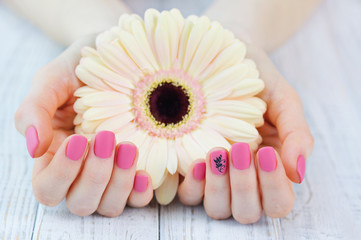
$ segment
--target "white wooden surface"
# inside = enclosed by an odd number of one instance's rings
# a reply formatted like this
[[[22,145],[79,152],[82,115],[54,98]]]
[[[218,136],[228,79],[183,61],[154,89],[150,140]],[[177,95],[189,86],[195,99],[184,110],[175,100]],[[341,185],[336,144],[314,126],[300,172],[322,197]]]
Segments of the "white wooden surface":
[[[184,207],[176,201],[167,207],[161,207],[153,202],[149,207],[142,209],[127,208],[121,217],[110,219],[95,214],[89,217],[79,217],[71,215],[63,204],[51,209],[38,204],[32,195],[31,184],[31,171],[33,162],[27,154],[24,139],[16,132],[13,122],[14,112],[27,91],[32,77],[38,69],[64,50],[24,20],[10,12],[0,3],[0,236],[2,240],[17,239],[188,239],[361,239],[361,146],[360,142],[361,124],[361,0],[326,0],[306,25],[286,44],[271,56],[280,70],[298,91],[303,100],[306,114],[316,140],[314,153],[309,160],[305,182],[300,185],[295,185],[296,199],[294,209],[290,215],[283,219],[272,219],[264,217],[257,223],[250,225],[239,225],[233,220],[216,221],[207,217],[202,206],[194,207]],[[174,1],[147,0],[137,1],[127,0],[134,10],[141,13],[148,7],[167,8],[174,6],[179,7],[185,14],[194,13],[198,14],[209,4],[207,0],[193,1],[189,0],[173,5]]]

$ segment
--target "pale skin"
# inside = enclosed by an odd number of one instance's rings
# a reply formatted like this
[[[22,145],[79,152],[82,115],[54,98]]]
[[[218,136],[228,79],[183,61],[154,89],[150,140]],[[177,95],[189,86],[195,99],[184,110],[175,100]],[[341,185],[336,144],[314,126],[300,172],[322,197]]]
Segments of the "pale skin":
[[[55,18],[53,22],[38,20],[46,17],[38,7],[36,15],[32,9],[43,4],[44,0],[33,0],[33,7],[20,6],[16,0],[8,3],[60,42],[67,44],[78,38],[66,51],[40,70],[34,78],[29,92],[16,113],[15,122],[18,131],[24,135],[30,126],[34,126],[38,132],[39,144],[34,152],[35,162],[33,172],[33,187],[35,196],[40,203],[50,206],[55,206],[65,198],[69,210],[76,215],[85,216],[97,212],[106,216],[113,217],[121,214],[126,204],[136,207],[146,206],[153,197],[150,177],[144,172],[135,170],[136,160],[130,169],[119,169],[115,163],[115,154],[118,146],[114,146],[111,156],[105,159],[101,159],[93,154],[94,138],[86,145],[89,153],[83,155],[81,161],[73,161],[67,158],[65,152],[70,138],[73,134],[73,120],[75,116],[73,105],[75,101],[74,91],[82,85],[74,74],[74,70],[80,59],[80,48],[94,44],[94,35],[80,37],[82,35],[97,32],[116,24],[117,15],[130,11],[121,1],[94,1],[98,8],[85,8],[82,21],[87,18],[91,21],[95,10],[103,23],[82,33],[81,22],[74,17],[74,28],[61,28],[64,32],[57,37],[48,26],[60,24]],[[227,23],[240,16],[233,8],[219,0],[204,13],[213,19],[218,19],[248,43],[248,57],[256,62],[266,86],[264,91],[259,95],[269,106],[265,116],[265,126],[258,129],[263,138],[262,146],[272,146],[276,152],[277,166],[273,172],[263,172],[259,167],[257,150],[253,153],[250,168],[243,170],[235,169],[230,158],[229,167],[224,175],[218,176],[211,174],[209,163],[209,154],[203,159],[195,160],[179,187],[178,196],[184,205],[197,205],[203,201],[205,210],[209,216],[215,219],[225,219],[232,215],[239,222],[244,224],[256,222],[264,211],[266,215],[276,218],[286,216],[292,209],[294,201],[292,182],[299,183],[301,179],[297,173],[297,158],[301,153],[307,160],[313,149],[313,139],[304,116],[301,100],[298,95],[276,69],[261,46],[270,51],[286,39],[309,13],[318,1],[304,1],[302,11],[298,12],[297,23],[273,31],[275,38],[268,36],[269,44],[257,33],[246,33],[244,29],[255,26],[250,17],[244,16],[245,27],[241,29],[236,26],[227,26]],[[133,189],[134,175],[147,175],[149,180],[146,190],[140,193]],[[206,161],[206,179],[197,181],[193,176],[194,164]],[[281,11],[278,15],[273,12],[264,12],[263,17],[270,20],[274,16],[280,16],[275,23],[293,12]],[[267,35],[267,26],[260,21],[257,29],[266,29],[262,34]],[[244,6],[254,7],[253,3],[263,1],[244,1]],[[229,19],[217,17],[221,12],[228,12]],[[83,1],[71,1],[80,7],[84,5]],[[289,4],[281,0],[273,0],[275,4]],[[219,12],[211,10],[218,7]],[[58,8],[64,5],[59,3]],[[108,10],[113,12],[108,15]]]

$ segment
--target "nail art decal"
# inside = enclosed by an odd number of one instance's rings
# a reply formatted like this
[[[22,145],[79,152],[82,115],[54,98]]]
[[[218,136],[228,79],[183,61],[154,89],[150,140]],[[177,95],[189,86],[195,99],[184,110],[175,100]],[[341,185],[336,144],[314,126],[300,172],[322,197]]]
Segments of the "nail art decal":
[[[225,159],[222,159],[222,155],[218,155],[220,156],[215,158],[217,159],[214,159],[214,161],[216,165],[217,170],[221,173],[224,171],[225,167]]]
[[[215,173],[217,175],[221,175],[225,173],[227,169],[228,160],[228,156],[226,152],[223,150],[219,150],[211,153],[211,166],[213,173]]]

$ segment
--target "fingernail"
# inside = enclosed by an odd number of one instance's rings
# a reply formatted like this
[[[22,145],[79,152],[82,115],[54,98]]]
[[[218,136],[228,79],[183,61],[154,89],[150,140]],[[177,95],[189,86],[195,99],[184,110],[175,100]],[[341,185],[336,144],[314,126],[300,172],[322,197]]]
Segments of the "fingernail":
[[[131,144],[120,144],[118,148],[116,162],[119,168],[125,169],[129,169],[132,166],[135,159],[136,154],[137,150],[136,146]]]
[[[34,129],[36,128],[32,126],[28,128],[26,132],[26,138],[27,148],[29,153],[32,158],[34,158],[34,155],[37,147],[39,143],[38,134],[36,129]]]
[[[251,159],[251,154],[249,146],[249,144],[239,142],[241,143],[236,143],[232,145],[231,154],[232,162],[234,167],[237,169],[241,170],[248,169],[250,165]]]
[[[206,168],[206,164],[205,162],[202,162],[195,164],[193,171],[194,178],[197,180],[203,180],[205,178]]]
[[[217,175],[222,175],[226,173],[228,162],[228,155],[226,151],[224,150],[215,150],[217,151],[213,151],[210,155],[211,167],[213,173]]]
[[[111,157],[114,147],[115,137],[114,133],[110,131],[102,131],[98,133],[97,134],[95,139],[94,148],[94,153],[97,157],[102,158],[107,158]]]
[[[67,145],[66,152],[66,154],[67,158],[72,159],[70,160],[76,161],[80,159],[82,157],[87,146],[87,138],[81,135],[75,135],[71,137]]]
[[[136,175],[134,181],[134,190],[138,192],[143,192],[147,189],[148,183],[148,176],[142,175]]]
[[[304,178],[306,166],[305,163],[305,159],[303,155],[301,155],[298,157],[297,166],[297,172],[300,180],[299,184],[300,182],[301,184]]]
[[[271,172],[276,169],[277,163],[275,152],[273,148],[271,147],[262,147],[258,152],[258,154],[260,166],[262,170],[267,172]]]

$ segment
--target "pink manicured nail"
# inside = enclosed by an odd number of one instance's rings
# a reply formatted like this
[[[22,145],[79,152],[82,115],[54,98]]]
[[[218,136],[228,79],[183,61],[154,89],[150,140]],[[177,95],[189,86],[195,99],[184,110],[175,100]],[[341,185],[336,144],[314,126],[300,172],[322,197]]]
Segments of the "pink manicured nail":
[[[120,144],[118,148],[116,162],[119,168],[126,169],[130,169],[133,164],[137,151],[137,149],[135,145],[129,144]]]
[[[66,156],[70,159],[76,161],[80,159],[82,157],[87,146],[87,138],[83,136],[79,135],[75,135],[71,137],[68,143],[66,150]]]
[[[195,164],[193,171],[194,178],[197,180],[203,180],[205,178],[206,170],[206,164],[205,162],[202,162]]]
[[[300,179],[300,180],[299,184],[300,182],[301,184],[304,178],[306,166],[305,161],[305,159],[303,155],[301,155],[298,157],[297,166],[297,172]]]
[[[36,128],[32,126],[28,128],[26,132],[26,138],[27,148],[29,153],[31,157],[34,157],[35,152],[37,147],[39,143],[38,134],[36,129],[34,129]]]
[[[273,148],[271,147],[262,147],[258,152],[258,154],[260,166],[263,171],[270,172],[276,169],[277,163],[275,152]]]
[[[107,158],[111,157],[114,147],[115,137],[114,133],[110,131],[102,131],[98,133],[97,134],[95,140],[94,148],[94,152],[97,157],[102,158]]]
[[[143,192],[147,189],[148,183],[148,176],[142,175],[136,175],[134,181],[134,190],[138,192]]]
[[[226,173],[228,162],[228,155],[226,151],[224,150],[215,150],[217,151],[213,151],[210,155],[211,167],[213,173],[217,175],[222,175]]]
[[[233,166],[237,169],[241,170],[248,169],[250,165],[251,159],[251,154],[249,146],[247,143],[243,143],[239,142],[241,143],[236,143],[232,145],[231,155],[232,159]]]

